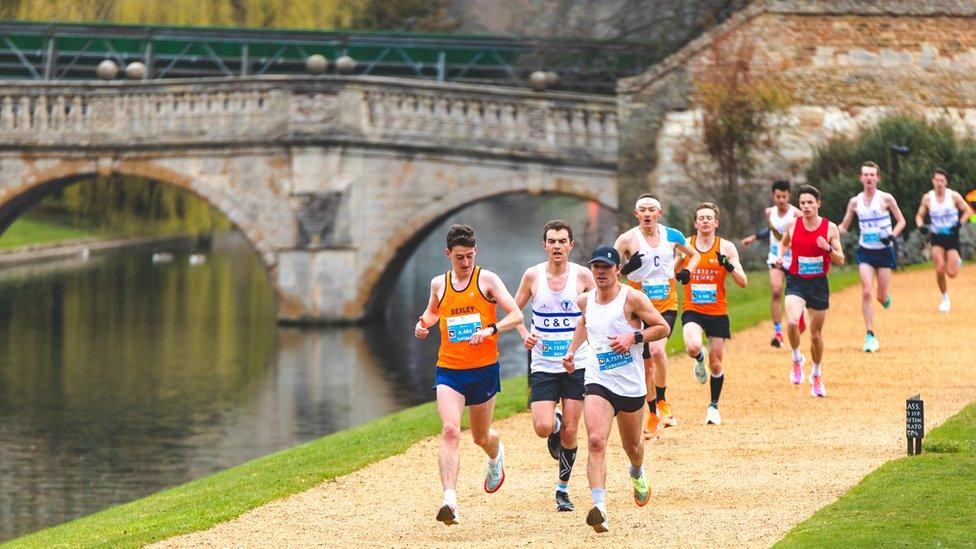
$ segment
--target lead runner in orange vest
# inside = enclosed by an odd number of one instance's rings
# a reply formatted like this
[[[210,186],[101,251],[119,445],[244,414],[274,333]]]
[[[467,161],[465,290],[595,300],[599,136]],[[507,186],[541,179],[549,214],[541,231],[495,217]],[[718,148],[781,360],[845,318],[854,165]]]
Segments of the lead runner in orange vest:
[[[431,327],[439,323],[441,339],[436,371],[435,386],[438,410],[442,423],[442,442],[439,452],[439,469],[445,497],[436,518],[448,525],[457,524],[459,520],[456,491],[459,463],[459,447],[461,418],[466,405],[469,409],[469,423],[474,442],[486,452],[488,460],[484,489],[489,493],[497,492],[504,480],[504,448],[497,433],[491,426],[495,397],[500,388],[497,341],[497,333],[512,329],[523,322],[523,316],[513,297],[496,274],[476,266],[475,261],[477,250],[474,231],[469,226],[455,224],[448,229],[445,253],[451,263],[451,270],[432,279],[429,304],[415,326],[415,337],[426,338]],[[496,304],[507,314],[501,321],[496,321]]]
[[[726,340],[730,338],[730,331],[725,286],[726,275],[730,274],[737,285],[744,288],[748,283],[746,275],[739,261],[739,256],[734,243],[716,236],[716,230],[719,225],[719,207],[713,203],[704,202],[695,207],[694,224],[697,234],[691,237],[690,244],[700,255],[698,265],[691,273],[690,282],[684,288],[684,298],[682,320],[686,352],[696,361],[695,374],[698,382],[704,384],[708,376],[705,367],[706,357],[711,372],[710,381],[711,402],[707,409],[705,424],[719,425],[721,421],[718,404],[724,380],[723,361]],[[707,351],[703,345],[703,334],[709,338]]]

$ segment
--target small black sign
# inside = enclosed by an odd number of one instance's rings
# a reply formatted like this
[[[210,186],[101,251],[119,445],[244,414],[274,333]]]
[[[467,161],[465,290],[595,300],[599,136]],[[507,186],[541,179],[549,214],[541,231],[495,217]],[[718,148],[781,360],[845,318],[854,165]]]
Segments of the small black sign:
[[[908,439],[908,455],[916,455],[921,453],[921,442],[924,435],[924,403],[919,394],[915,395],[906,400],[906,436]]]

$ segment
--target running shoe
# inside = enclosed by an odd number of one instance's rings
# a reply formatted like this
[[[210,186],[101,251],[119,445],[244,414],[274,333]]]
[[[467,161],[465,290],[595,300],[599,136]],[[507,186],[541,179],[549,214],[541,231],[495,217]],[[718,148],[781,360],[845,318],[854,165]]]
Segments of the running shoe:
[[[801,354],[800,360],[792,360],[792,366],[790,376],[790,382],[796,385],[801,384],[804,376],[803,371],[803,366],[805,359]]]
[[[563,491],[557,490],[555,493],[556,508],[557,512],[567,512],[574,511],[574,506],[569,497],[568,493]]]
[[[494,493],[500,488],[505,479],[504,468],[504,447],[500,441],[499,446],[496,464],[493,464],[488,459],[484,487],[486,493]]]
[[[664,400],[658,399],[656,406],[656,414],[660,421],[660,425],[666,428],[669,427],[673,427],[678,425],[678,423],[672,412],[668,403]]]
[[[886,296],[886,297],[884,301],[882,303],[884,309],[889,309],[891,305],[892,301],[892,297],[890,293]]]
[[[939,308],[938,306],[938,311],[942,313],[946,313],[950,312],[951,306],[951,301],[947,298],[943,298],[940,303]]]
[[[453,525],[459,523],[459,514],[456,505],[444,504],[439,510],[436,516],[436,520],[442,522],[446,525]]]
[[[868,334],[865,341],[863,348],[863,352],[877,352],[880,346],[878,341],[876,337],[872,335]]]
[[[782,348],[784,344],[784,339],[781,333],[777,332],[774,336],[770,342],[771,346],[778,348]]]
[[[715,404],[710,404],[707,409],[705,424],[720,425],[721,423],[721,416],[718,408]]]
[[[807,313],[803,312],[800,317],[799,321],[798,322],[798,330],[801,334],[805,332],[806,327],[806,323],[805,319]]]
[[[660,423],[660,419],[657,414],[649,412],[643,432],[643,436],[645,440],[651,440],[657,437],[659,433]]]
[[[586,519],[587,525],[593,527],[596,532],[601,533],[609,532],[607,516],[605,505],[597,504],[588,513]]]
[[[826,392],[825,387],[821,376],[815,376],[811,375],[810,379],[811,387],[811,396],[818,397],[826,397]]]
[[[636,478],[631,477],[632,484],[634,489],[634,500],[638,507],[643,507],[650,501],[651,493],[651,489],[650,484],[646,477],[646,475],[642,470],[640,477]]]
[[[706,348],[702,346],[701,352],[702,360],[695,360],[694,372],[696,379],[699,384],[705,384],[708,378],[708,372],[706,367],[706,363],[708,358],[708,352]]]
[[[547,443],[549,452],[553,459],[558,460],[559,458],[559,453],[561,445],[561,435],[562,413],[558,408],[555,412],[556,420],[556,429],[548,436]]]

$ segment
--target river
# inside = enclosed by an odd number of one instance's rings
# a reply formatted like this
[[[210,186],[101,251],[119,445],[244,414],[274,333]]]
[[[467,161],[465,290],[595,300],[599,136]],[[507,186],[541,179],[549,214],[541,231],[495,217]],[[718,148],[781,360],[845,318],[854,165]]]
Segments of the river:
[[[422,341],[412,337],[413,324],[427,302],[430,277],[450,267],[443,253],[446,228],[451,222],[466,222],[478,230],[478,263],[500,274],[513,294],[526,266],[544,260],[540,231],[547,219],[564,218],[576,227],[578,246],[573,258],[579,262],[596,242],[612,241],[611,213],[571,198],[513,195],[473,204],[435,228],[403,267],[382,321],[363,326],[323,328],[285,328],[276,325],[273,291],[256,255],[236,232],[217,236],[202,265],[189,265],[187,249],[175,249],[172,263],[153,264],[152,249],[126,250],[77,259],[0,269],[0,541],[83,516],[432,399],[433,368],[438,337]],[[501,337],[502,371],[505,378],[525,371],[524,353],[514,331]]]

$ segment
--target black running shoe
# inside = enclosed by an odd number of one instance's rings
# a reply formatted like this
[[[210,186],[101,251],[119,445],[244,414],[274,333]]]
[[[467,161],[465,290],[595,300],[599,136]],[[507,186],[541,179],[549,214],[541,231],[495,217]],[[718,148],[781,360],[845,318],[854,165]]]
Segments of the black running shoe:
[[[568,493],[563,491],[558,490],[555,492],[556,510],[559,512],[565,512],[574,511],[574,506],[569,498]]]
[[[561,430],[562,415],[561,411],[557,409],[555,412],[557,423],[561,426],[557,430],[550,434],[547,441],[549,451],[553,459],[558,460],[561,446],[561,438],[560,434]]]

